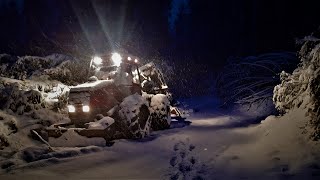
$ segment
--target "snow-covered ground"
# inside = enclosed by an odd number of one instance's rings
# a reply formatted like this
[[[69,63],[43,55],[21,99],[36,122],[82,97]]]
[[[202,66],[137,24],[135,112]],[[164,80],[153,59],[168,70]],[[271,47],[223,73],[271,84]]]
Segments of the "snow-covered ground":
[[[102,138],[88,139],[70,131],[59,138],[55,143],[60,144],[62,139],[71,139],[74,144],[68,144],[72,147],[50,147],[30,137],[30,130],[49,126],[53,123],[62,122],[68,119],[63,107],[66,103],[68,89],[61,83],[42,83],[49,78],[41,79],[31,77],[47,77],[47,69],[50,68],[58,72],[58,80],[64,77],[73,82],[74,78],[64,71],[71,72],[72,68],[50,63],[48,67],[43,64],[50,62],[50,58],[28,57],[19,58],[17,62],[36,62],[32,68],[21,63],[17,63],[8,69],[10,62],[1,66],[1,73],[8,78],[0,78],[0,104],[2,109],[0,113],[0,179],[170,179],[174,180],[183,179],[189,180],[216,179],[320,179],[320,141],[310,141],[313,132],[313,138],[319,135],[318,125],[319,105],[318,99],[319,91],[319,44],[309,49],[308,42],[301,51],[302,57],[302,63],[292,74],[282,73],[281,78],[281,84],[275,87],[273,99],[265,102],[263,106],[248,106],[242,105],[232,109],[220,109],[218,100],[214,97],[206,96],[181,100],[181,104],[186,109],[190,109],[191,116],[185,121],[172,121],[170,129],[166,130],[153,132],[148,136],[139,140],[117,140],[106,145]],[[115,122],[111,119],[102,118],[101,121],[91,124],[90,128],[105,127]],[[281,112],[285,112],[284,116],[275,116],[271,114],[275,112],[273,102]],[[17,69],[22,70],[12,74],[8,71]],[[85,147],[73,147],[73,145],[78,143]],[[13,82],[12,77],[18,79]],[[52,79],[56,76],[51,74]]]
[[[183,104],[188,104],[188,108],[195,109],[185,123],[179,122],[173,122],[172,129],[154,132],[148,137],[141,140],[116,140],[114,144],[109,147],[100,147],[94,146],[74,148],[53,148],[55,152],[49,152],[40,146],[38,151],[42,156],[35,155],[26,151],[22,155],[27,156],[30,162],[25,162],[7,169],[0,171],[0,179],[200,179],[305,179],[320,179],[320,144],[309,140],[307,136],[303,134],[303,128],[307,120],[304,112],[297,109],[281,117],[270,116],[257,125],[255,117],[251,117],[242,113],[225,111],[218,108],[218,102],[212,97],[198,97],[184,100]],[[32,148],[30,152],[35,152]]]

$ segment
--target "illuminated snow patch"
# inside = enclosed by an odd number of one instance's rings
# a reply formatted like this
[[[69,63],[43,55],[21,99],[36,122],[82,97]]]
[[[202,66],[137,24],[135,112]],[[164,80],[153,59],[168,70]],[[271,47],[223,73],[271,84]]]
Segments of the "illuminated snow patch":
[[[231,123],[237,122],[237,119],[229,116],[217,116],[219,117],[209,118],[203,118],[195,120],[191,120],[192,122],[192,126],[200,126],[204,127],[215,126],[227,125]]]

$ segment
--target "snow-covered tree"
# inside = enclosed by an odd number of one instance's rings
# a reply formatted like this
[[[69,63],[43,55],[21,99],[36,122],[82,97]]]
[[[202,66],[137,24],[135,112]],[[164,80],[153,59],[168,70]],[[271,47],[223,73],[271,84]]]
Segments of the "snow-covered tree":
[[[292,110],[296,108],[305,109],[307,115],[311,117],[311,121],[310,123],[313,129],[312,138],[316,140],[320,139],[320,72],[320,40],[314,36],[307,36],[302,41],[303,44],[299,53],[300,58],[301,62],[292,74],[283,71],[280,76],[281,78],[281,84],[277,85],[274,90],[273,100],[277,109],[283,112],[287,112]]]
[[[217,92],[223,101],[224,105],[232,103],[237,103],[243,105],[245,104],[250,105],[254,103],[258,103],[258,105],[272,99],[272,94],[274,86],[278,84],[279,82],[278,74],[284,69],[289,70],[297,64],[297,59],[295,53],[289,52],[282,52],[280,53],[270,53],[264,54],[257,56],[251,56],[243,58],[230,58],[227,65],[223,69],[219,75],[216,84],[217,88]]]

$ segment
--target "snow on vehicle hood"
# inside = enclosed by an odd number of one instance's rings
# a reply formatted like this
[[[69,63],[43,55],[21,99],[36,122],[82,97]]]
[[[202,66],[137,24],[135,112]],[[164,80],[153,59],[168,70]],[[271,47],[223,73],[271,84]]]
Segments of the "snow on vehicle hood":
[[[72,92],[70,93],[75,92],[92,91],[98,89],[102,87],[108,86],[114,83],[114,81],[112,80],[97,80],[99,81],[89,82],[75,86],[71,87],[70,92]]]
[[[86,124],[90,125],[88,127],[88,129],[105,129],[107,128],[115,122],[115,120],[113,118],[109,117],[104,117],[100,120],[95,122],[90,122]]]

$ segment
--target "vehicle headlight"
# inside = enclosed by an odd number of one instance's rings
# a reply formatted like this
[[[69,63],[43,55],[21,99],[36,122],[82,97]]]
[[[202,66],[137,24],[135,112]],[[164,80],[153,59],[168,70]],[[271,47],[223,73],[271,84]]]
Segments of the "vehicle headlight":
[[[72,113],[73,112],[75,112],[75,106],[71,105],[66,106],[68,107],[68,111]]]
[[[93,62],[97,65],[103,64],[102,63],[102,58],[98,56],[94,56],[96,57],[93,57]]]
[[[88,105],[84,105],[82,108],[83,112],[89,112],[90,111],[90,107]]]
[[[114,64],[114,65],[119,66],[120,66],[120,65],[122,61],[122,56],[121,58],[120,54],[116,53],[113,53],[111,58]]]

